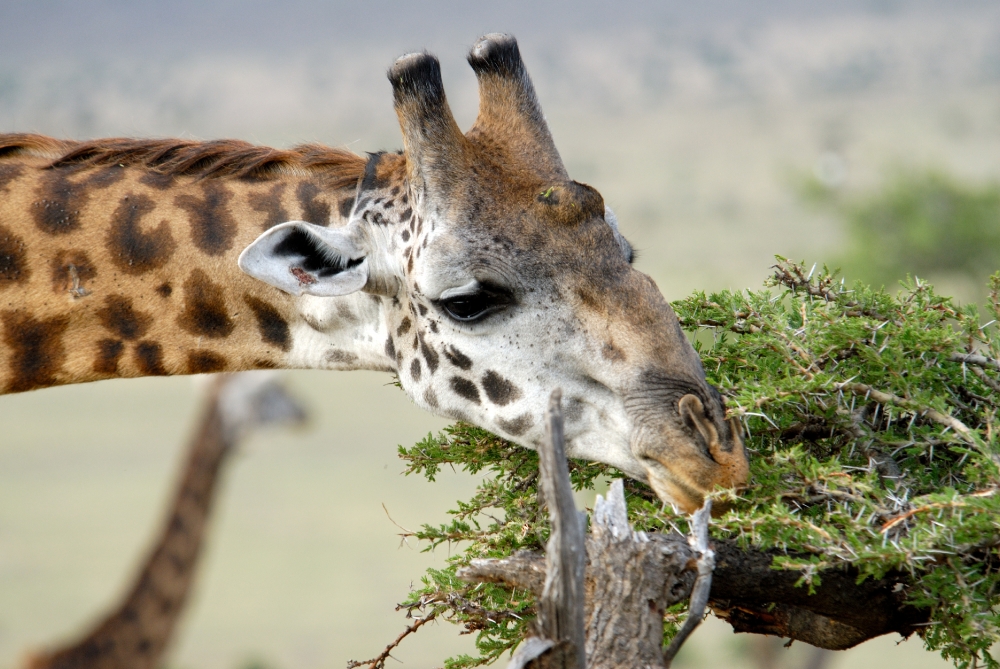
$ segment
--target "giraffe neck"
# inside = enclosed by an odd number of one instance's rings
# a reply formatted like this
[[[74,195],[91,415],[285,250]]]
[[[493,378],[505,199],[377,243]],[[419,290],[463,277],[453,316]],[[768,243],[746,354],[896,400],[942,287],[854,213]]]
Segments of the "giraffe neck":
[[[295,367],[391,369],[382,347],[379,298],[362,293],[326,301],[322,311],[307,298],[293,298],[240,272],[236,260],[241,250],[270,226],[294,218],[325,225],[341,225],[351,209],[365,161],[354,157],[349,172],[297,168],[236,172],[208,168],[151,167],[133,162],[131,153],[118,161],[55,160],[51,154],[4,150],[4,136],[0,136],[0,394],[110,378]]]

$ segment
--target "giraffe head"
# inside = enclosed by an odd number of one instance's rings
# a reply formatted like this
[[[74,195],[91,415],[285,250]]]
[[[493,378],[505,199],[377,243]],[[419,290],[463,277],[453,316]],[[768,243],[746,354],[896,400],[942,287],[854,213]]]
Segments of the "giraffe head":
[[[727,421],[720,394],[707,383],[699,358],[680,328],[676,316],[651,279],[631,266],[632,250],[597,190],[569,178],[552,140],[514,38],[488,34],[473,47],[468,59],[480,82],[480,110],[473,127],[463,135],[448,108],[437,59],[423,52],[400,57],[389,72],[406,151],[401,154],[371,156],[347,223],[336,229],[292,221],[271,229],[244,251],[239,263],[246,272],[315,305],[334,312],[338,297],[367,293],[378,307],[367,309],[385,340],[382,366],[396,372],[403,388],[417,404],[435,413],[477,424],[530,448],[545,440],[543,415],[552,389],[563,388],[568,454],[614,465],[632,477],[649,482],[663,499],[691,512],[715,486],[734,487],[746,482],[747,461],[737,420]]]

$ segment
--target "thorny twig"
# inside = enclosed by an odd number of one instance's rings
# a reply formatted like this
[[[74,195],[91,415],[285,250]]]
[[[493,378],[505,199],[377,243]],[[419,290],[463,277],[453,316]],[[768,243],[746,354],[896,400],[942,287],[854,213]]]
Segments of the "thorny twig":
[[[964,423],[957,419],[931,408],[922,407],[914,402],[890,393],[883,392],[861,383],[847,382],[834,385],[837,389],[849,391],[856,395],[868,397],[882,404],[893,404],[912,411],[922,412],[926,417],[940,424],[951,428],[969,443],[974,443],[972,432]]]
[[[416,619],[414,623],[406,628],[398,637],[385,648],[381,654],[371,660],[357,661],[352,660],[347,662],[347,669],[355,669],[359,667],[368,667],[368,669],[383,669],[385,666],[385,661],[391,656],[391,652],[408,636],[427,623],[435,619],[438,613],[438,610],[433,610],[424,617]]]

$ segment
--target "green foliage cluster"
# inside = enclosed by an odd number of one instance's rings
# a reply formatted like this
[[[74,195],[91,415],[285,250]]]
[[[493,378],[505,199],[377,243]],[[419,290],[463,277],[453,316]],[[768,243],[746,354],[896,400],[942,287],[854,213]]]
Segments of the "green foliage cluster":
[[[802,588],[820,583],[824,570],[852,564],[864,578],[878,578],[895,569],[909,574],[908,601],[930,611],[931,623],[923,632],[924,643],[959,666],[1000,666],[987,652],[1000,638],[1000,613],[996,608],[1000,583],[1000,443],[998,432],[1000,333],[1000,276],[994,276],[985,317],[973,305],[960,308],[919,280],[908,281],[896,296],[858,284],[849,290],[827,270],[810,272],[781,258],[765,290],[693,295],[672,305],[700,351],[709,380],[725,395],[730,412],[744,420],[751,463],[751,485],[741,492],[718,491],[732,508],[713,523],[712,534],[751,547],[780,549],[773,567],[800,572]],[[447,525],[423,527],[415,536],[428,542],[428,550],[445,543],[462,545],[442,569],[430,571],[403,607],[452,620],[477,635],[478,655],[450,659],[445,667],[470,667],[490,663],[518,643],[532,614],[532,596],[495,585],[469,585],[456,578],[456,570],[475,557],[503,557],[521,549],[541,550],[547,538],[547,518],[536,487],[537,456],[480,429],[460,423],[401,452],[409,473],[421,473],[431,481],[443,466],[486,474],[473,499],[459,503]],[[626,480],[630,518],[635,527],[649,531],[686,530],[685,519],[663,506],[646,486]],[[571,478],[576,489],[593,488],[601,480],[622,474],[596,463],[571,462]],[[668,615],[667,638],[671,636],[684,612]]]

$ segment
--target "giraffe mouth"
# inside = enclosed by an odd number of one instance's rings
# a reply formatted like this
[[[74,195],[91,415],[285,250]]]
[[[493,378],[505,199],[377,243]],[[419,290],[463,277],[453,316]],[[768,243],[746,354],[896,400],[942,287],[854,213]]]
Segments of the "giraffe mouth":
[[[694,487],[690,483],[683,480],[662,463],[654,458],[645,457],[640,460],[646,470],[649,485],[661,500],[670,504],[676,509],[686,513],[692,513],[702,506],[705,498],[704,493]]]

